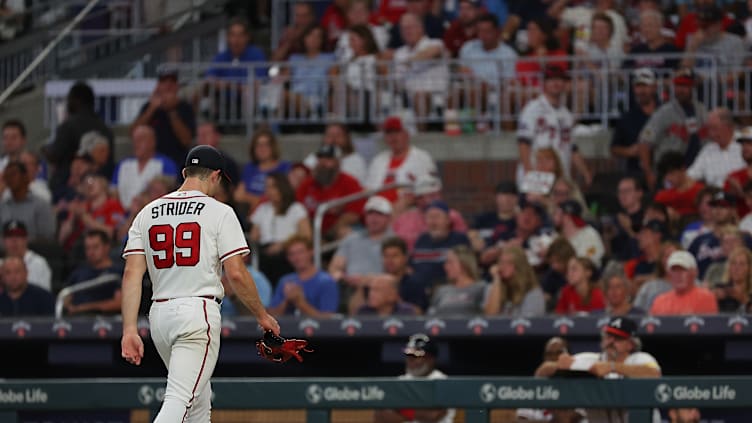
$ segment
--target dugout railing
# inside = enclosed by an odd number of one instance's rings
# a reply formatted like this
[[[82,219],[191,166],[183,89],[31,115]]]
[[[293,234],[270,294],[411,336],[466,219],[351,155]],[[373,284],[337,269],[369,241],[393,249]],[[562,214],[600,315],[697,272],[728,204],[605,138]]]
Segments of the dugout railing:
[[[752,377],[669,377],[658,379],[623,379],[605,380],[583,379],[496,378],[452,377],[445,380],[404,381],[395,378],[341,379],[213,379],[212,384],[214,393],[213,406],[215,410],[229,409],[242,410],[281,410],[304,409],[306,423],[329,423],[331,409],[424,408],[461,408],[465,423],[489,423],[490,410],[522,408],[608,408],[629,409],[631,423],[652,422],[652,410],[683,407],[718,408],[752,408]],[[29,410],[41,411],[150,409],[152,416],[160,406],[164,391],[164,379],[69,379],[65,380],[42,380],[4,381],[0,383],[0,422],[16,422],[17,414]]]

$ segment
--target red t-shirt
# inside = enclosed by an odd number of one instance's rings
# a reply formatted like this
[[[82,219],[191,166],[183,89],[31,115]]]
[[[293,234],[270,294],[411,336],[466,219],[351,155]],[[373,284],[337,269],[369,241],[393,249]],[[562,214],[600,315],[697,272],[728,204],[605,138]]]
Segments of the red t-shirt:
[[[518,80],[521,84],[526,85],[536,86],[540,85],[539,75],[543,70],[542,62],[536,60],[537,56],[535,55],[528,55],[521,58],[516,63],[515,68]],[[560,49],[548,52],[547,56],[557,57],[560,56],[565,58],[568,56],[566,52]],[[550,64],[558,66],[565,70],[569,69],[569,63],[565,60],[559,62],[551,61]]]
[[[111,228],[115,228],[124,220],[125,212],[119,201],[114,198],[108,198],[99,208],[93,209],[89,203],[87,206],[87,211],[93,219]],[[76,219],[75,226],[73,231],[63,242],[64,248],[68,249],[72,248],[86,229],[84,222],[80,219]]]
[[[341,171],[332,184],[326,187],[321,186],[310,176],[305,179],[298,188],[296,195],[297,199],[307,210],[311,218],[315,217],[316,209],[321,203],[362,191],[363,189],[358,181],[353,177]],[[341,208],[336,208],[331,210],[325,214],[322,224],[322,228],[323,232],[327,232],[337,221],[341,214],[347,212],[351,212],[361,216],[366,199],[362,199],[357,201],[349,203]]]
[[[347,20],[344,12],[331,3],[326,9],[322,17],[321,24],[327,34],[327,38],[329,46],[334,46],[345,28]]]
[[[727,192],[731,192],[731,185],[730,181],[734,180],[739,183],[742,188],[751,180],[748,168],[744,168],[733,172],[727,176],[727,178],[724,184],[723,190]],[[738,216],[744,216],[750,212],[750,210],[745,201],[737,201],[737,208]]]
[[[469,37],[464,26],[458,20],[454,20],[446,30],[444,33],[443,40],[445,46],[451,53],[452,57],[457,57],[464,43],[472,39],[476,38],[476,36]]]
[[[704,188],[704,184],[700,182],[695,182],[695,184],[685,191],[681,192],[673,188],[661,190],[655,196],[654,201],[655,201],[673,209],[682,216],[693,215],[698,213],[695,203],[696,198],[699,192]]]
[[[406,12],[407,0],[381,0],[378,9],[372,17],[373,23],[380,25],[389,22],[393,24],[397,24],[402,15]]]
[[[565,315],[572,314],[579,312],[591,312],[605,309],[605,303],[602,291],[599,287],[593,287],[591,290],[589,303],[585,304],[584,305],[583,300],[576,291],[573,285],[567,284],[561,289],[560,296],[555,309],[556,313]]]

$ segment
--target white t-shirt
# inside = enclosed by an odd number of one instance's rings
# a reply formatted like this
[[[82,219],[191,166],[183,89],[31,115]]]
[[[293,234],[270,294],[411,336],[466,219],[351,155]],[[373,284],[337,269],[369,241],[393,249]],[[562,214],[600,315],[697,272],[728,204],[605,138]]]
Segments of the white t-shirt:
[[[259,241],[262,245],[274,242],[283,242],[296,233],[301,219],[307,219],[308,215],[303,205],[297,202],[292,203],[284,215],[277,215],[271,202],[264,202],[258,206],[250,217],[250,221],[260,229],[260,237]]]
[[[139,170],[138,160],[134,157],[123,159],[118,165],[113,175],[112,185],[117,188],[119,199],[124,208],[128,208],[135,197],[142,192],[153,178],[163,175],[172,176],[177,176],[177,168],[173,161],[165,156],[158,154],[147,162],[142,170]]]
[[[222,262],[228,258],[237,255],[247,255],[250,251],[241,226],[232,208],[198,191],[176,191],[151,202],[138,213],[130,229],[123,257],[135,254],[145,255],[153,292],[152,300],[185,297],[207,296],[224,297],[224,291],[220,279]]]
[[[431,380],[442,379],[446,379],[447,375],[437,369],[435,369],[425,377],[416,377],[409,374],[404,374],[399,376],[399,379],[404,380],[415,380],[424,379]],[[447,410],[447,414],[440,420],[435,423],[450,423],[454,422],[454,418],[456,413],[456,409],[451,408]],[[416,420],[417,421],[406,422],[409,423],[424,423]]]
[[[49,292],[52,290],[51,283],[52,272],[46,259],[40,255],[30,250],[27,250],[24,256],[24,260],[28,273],[27,280],[28,278],[29,283],[44,289]]]
[[[548,147],[552,148],[558,153],[562,163],[564,174],[568,176],[570,172],[572,154],[576,149],[572,136],[573,135],[574,119],[570,112],[562,102],[558,108],[554,108],[548,100],[545,95],[541,95],[526,104],[521,113],[518,122],[517,138],[530,141],[531,153],[531,164],[535,165],[535,154],[539,149]],[[517,170],[518,186],[524,178],[524,168],[521,162]]]
[[[428,48],[440,47],[445,53],[443,41],[439,39],[432,39],[425,36],[413,47],[405,45],[396,50],[393,58],[395,65],[396,79],[403,82],[408,92],[427,92],[444,93],[447,91],[449,83],[449,70],[447,64],[436,59],[423,61],[411,61],[410,59],[418,53]]]
[[[372,160],[368,170],[368,175],[366,179],[366,188],[373,189],[383,186],[386,182],[407,183],[412,184],[419,175],[437,174],[437,169],[436,165],[429,153],[417,147],[411,146],[405,159],[399,167],[390,169],[390,163],[392,159],[392,153],[389,149],[380,153]]]
[[[741,145],[734,138],[726,149],[722,149],[716,142],[709,142],[704,145],[691,165],[687,170],[687,175],[693,179],[703,181],[708,185],[723,188],[726,179],[729,174],[735,171],[747,167],[746,163],[742,157]]]

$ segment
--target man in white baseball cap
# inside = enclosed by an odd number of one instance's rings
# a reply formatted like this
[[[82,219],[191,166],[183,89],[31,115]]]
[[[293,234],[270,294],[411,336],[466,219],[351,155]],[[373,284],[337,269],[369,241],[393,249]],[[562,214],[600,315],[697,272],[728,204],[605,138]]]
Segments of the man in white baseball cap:
[[[666,267],[668,279],[674,289],[656,296],[650,311],[651,315],[677,315],[700,314],[718,314],[718,308],[715,296],[707,289],[696,285],[698,270],[697,262],[692,254],[686,251],[675,251],[669,256]]]

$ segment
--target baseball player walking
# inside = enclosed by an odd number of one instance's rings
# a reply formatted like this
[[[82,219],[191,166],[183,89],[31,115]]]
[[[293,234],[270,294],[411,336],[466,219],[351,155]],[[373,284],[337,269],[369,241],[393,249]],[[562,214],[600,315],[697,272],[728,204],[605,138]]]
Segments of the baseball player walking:
[[[220,306],[224,293],[220,278],[220,267],[224,268],[225,274],[232,283],[237,295],[253,314],[262,328],[279,335],[279,323],[263,308],[254,282],[243,261],[243,256],[250,252],[240,225],[233,210],[228,206],[213,199],[212,195],[219,189],[224,170],[224,157],[211,146],[197,146],[188,153],[183,171],[185,182],[178,190],[154,201],[143,208],[133,221],[123,255],[127,261],[122,283],[122,314],[123,320],[122,357],[132,364],[139,365],[144,353],[143,343],[137,331],[137,318],[141,296],[142,277],[147,269],[153,285],[152,305],[149,312],[151,336],[160,356],[169,370],[163,405],[154,422],[209,422],[211,407],[210,379],[218,358],[221,325]]]

